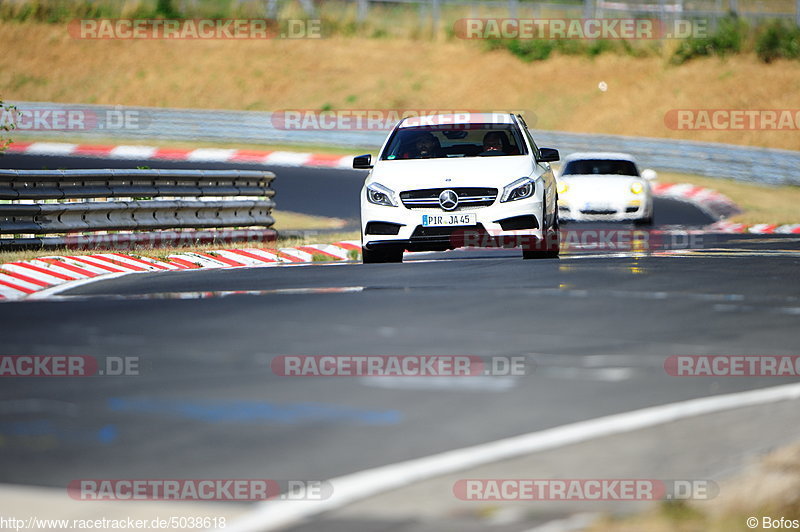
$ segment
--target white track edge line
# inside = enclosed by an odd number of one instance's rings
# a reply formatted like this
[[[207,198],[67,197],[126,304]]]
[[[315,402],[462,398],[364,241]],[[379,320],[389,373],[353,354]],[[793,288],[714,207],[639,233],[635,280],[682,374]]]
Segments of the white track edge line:
[[[139,272],[131,271],[129,272],[110,272],[106,274],[102,274],[94,277],[65,282],[30,294],[19,300],[38,300],[45,299],[50,296],[57,295],[65,291],[98,281],[102,281],[136,273],[149,273],[147,272]]]
[[[224,532],[263,532],[277,530],[302,522],[305,518],[340,508],[358,500],[420,481],[481,465],[526,454],[548,450],[597,438],[647,428],[661,424],[710,413],[786,400],[800,399],[800,384],[790,384],[762,389],[688,400],[601,417],[486,443],[374,468],[330,479],[334,491],[328,499],[320,501],[270,501],[258,503],[256,508],[228,525]]]

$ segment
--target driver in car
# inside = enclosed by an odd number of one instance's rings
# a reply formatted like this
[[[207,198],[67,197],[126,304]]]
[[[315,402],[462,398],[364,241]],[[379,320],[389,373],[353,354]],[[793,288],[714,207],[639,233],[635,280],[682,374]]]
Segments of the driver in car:
[[[503,134],[498,131],[491,131],[486,133],[483,140],[483,152],[479,154],[480,156],[493,155],[505,155],[503,138]]]

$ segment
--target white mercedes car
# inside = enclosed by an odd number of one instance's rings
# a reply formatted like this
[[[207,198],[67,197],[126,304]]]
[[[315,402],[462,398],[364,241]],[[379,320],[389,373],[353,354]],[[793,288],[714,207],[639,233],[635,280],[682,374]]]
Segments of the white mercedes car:
[[[638,225],[652,225],[653,213],[653,199],[650,181],[656,178],[654,170],[646,169],[640,173],[634,157],[623,153],[595,152],[593,153],[574,153],[566,157],[558,178],[559,214],[561,220],[584,221],[632,221]]]
[[[468,246],[501,245],[505,247],[522,246],[524,258],[555,258],[559,251],[558,207],[555,177],[549,163],[560,159],[557,150],[537,147],[520,115],[502,113],[462,113],[403,118],[387,137],[375,162],[369,154],[354,157],[353,168],[370,170],[361,192],[361,226],[364,263],[402,262],[404,251],[436,251]]]

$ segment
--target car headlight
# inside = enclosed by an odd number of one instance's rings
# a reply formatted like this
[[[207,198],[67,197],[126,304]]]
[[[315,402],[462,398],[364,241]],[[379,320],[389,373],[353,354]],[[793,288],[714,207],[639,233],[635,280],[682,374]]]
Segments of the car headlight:
[[[367,199],[371,204],[396,207],[395,194],[392,190],[377,183],[373,183],[367,186]]]
[[[642,193],[644,187],[643,186],[640,182],[632,182],[630,186],[630,191],[634,194],[638,194]]]
[[[559,194],[563,194],[567,192],[568,188],[569,188],[566,182],[560,181],[557,185],[557,191]]]
[[[535,191],[535,183],[533,179],[529,177],[523,177],[504,187],[500,201],[503,202],[514,201],[527,198],[533,195]]]

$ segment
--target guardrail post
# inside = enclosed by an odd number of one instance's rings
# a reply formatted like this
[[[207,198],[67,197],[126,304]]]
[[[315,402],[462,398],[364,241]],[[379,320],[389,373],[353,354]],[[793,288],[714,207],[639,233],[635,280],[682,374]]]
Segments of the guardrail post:
[[[509,17],[512,18],[517,18],[518,16],[518,0],[508,0],[508,5]]]
[[[315,15],[316,12],[314,4],[311,0],[299,0],[300,5],[304,10],[308,17],[313,18],[317,15]]]
[[[267,14],[268,18],[273,19],[277,19],[278,10],[278,6],[277,4],[278,0],[266,0],[267,6]]]
[[[711,19],[709,26],[709,29],[715,32],[718,26],[718,21],[720,17],[724,16],[723,0],[715,0],[715,4],[713,16],[712,14]]]
[[[584,19],[591,19],[595,17],[595,0],[584,0],[583,15]]]
[[[439,30],[440,16],[440,4],[441,0],[432,0],[432,33],[435,38],[438,34]]]
[[[796,9],[795,18],[796,24],[799,28],[800,26],[800,0],[796,0]]]
[[[362,23],[366,21],[368,14],[368,0],[357,0],[357,22]]]

